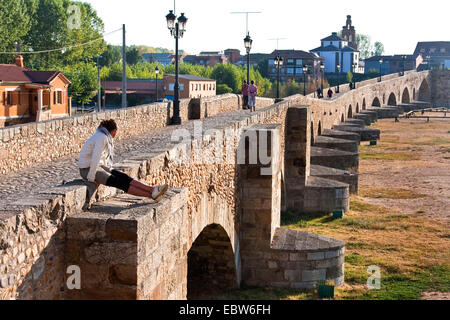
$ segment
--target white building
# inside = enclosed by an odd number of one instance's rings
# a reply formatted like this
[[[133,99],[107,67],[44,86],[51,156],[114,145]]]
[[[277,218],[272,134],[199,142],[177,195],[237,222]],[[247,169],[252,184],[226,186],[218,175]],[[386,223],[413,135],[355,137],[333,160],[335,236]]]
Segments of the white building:
[[[322,45],[318,48],[311,50],[312,53],[315,53],[325,59],[325,73],[335,73],[339,72],[337,67],[339,63],[341,67],[340,72],[345,73],[351,72],[356,74],[359,70],[359,64],[360,52],[354,48],[350,47],[348,41],[345,40],[338,36],[336,32],[333,32],[331,36],[328,37],[321,40]]]

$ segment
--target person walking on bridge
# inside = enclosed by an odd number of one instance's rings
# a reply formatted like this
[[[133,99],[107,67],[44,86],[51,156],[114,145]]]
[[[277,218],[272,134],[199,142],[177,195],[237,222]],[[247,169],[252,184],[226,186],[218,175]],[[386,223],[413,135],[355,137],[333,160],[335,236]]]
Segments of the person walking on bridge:
[[[105,120],[99,126],[95,134],[90,137],[83,146],[79,159],[78,164],[81,176],[88,186],[89,196],[89,202],[99,185],[104,185],[122,190],[126,193],[136,196],[149,198],[159,202],[168,190],[168,185],[156,186],[152,187],[141,183],[135,180],[124,173],[113,169],[114,145],[113,139],[116,137],[118,129],[116,122],[113,120]]]
[[[331,88],[328,90],[328,98],[331,99],[333,95],[333,92]]]
[[[255,82],[252,80],[248,90],[249,94],[249,105],[251,112],[255,112],[256,110],[256,98],[258,91],[257,87],[255,86]]]
[[[244,83],[242,87],[243,103],[243,109],[248,109],[249,102],[249,98],[248,94],[249,84],[248,86],[247,81],[244,81]]]

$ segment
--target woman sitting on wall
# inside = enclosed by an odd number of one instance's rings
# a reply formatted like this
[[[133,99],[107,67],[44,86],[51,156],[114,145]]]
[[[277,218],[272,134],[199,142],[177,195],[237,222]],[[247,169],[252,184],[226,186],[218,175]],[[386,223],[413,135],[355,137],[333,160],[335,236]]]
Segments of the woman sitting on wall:
[[[112,169],[114,153],[114,144],[113,140],[117,134],[118,128],[115,120],[105,120],[100,125],[95,134],[88,139],[82,149],[79,160],[78,165],[81,175],[85,182],[88,182],[88,186],[94,186],[93,194],[100,184],[116,188],[135,196],[151,198],[158,203],[166,193],[168,189],[168,185],[150,187],[135,180],[124,173]],[[90,195],[92,190],[89,190]]]

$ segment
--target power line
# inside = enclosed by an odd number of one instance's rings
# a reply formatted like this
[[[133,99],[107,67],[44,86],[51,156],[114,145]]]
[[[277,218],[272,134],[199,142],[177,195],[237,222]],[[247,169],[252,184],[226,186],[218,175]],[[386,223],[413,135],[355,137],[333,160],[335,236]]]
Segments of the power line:
[[[0,54],[6,55],[6,54],[10,55],[14,55],[35,54],[47,53],[61,51],[65,51],[80,47],[85,46],[98,41],[104,40],[104,37],[122,30],[122,28],[115,30],[108,33],[103,34],[103,36],[96,39],[94,39],[84,43],[70,46],[63,47],[58,49],[54,49],[38,51],[18,52],[0,52]]]

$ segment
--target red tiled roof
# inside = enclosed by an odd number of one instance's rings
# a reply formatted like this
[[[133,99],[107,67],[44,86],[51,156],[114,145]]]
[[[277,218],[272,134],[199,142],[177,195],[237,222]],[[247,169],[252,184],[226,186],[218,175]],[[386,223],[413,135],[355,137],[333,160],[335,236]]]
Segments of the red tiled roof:
[[[23,68],[13,64],[0,64],[0,82],[11,82],[28,83],[49,84],[53,79],[57,77],[60,73],[59,71],[33,71],[26,68]]]
[[[147,94],[151,94],[156,92],[156,86],[155,82],[145,81],[127,81],[127,93]],[[112,93],[121,92],[122,88],[122,81],[102,81],[102,86],[107,93]],[[161,84],[158,88],[161,89]]]

